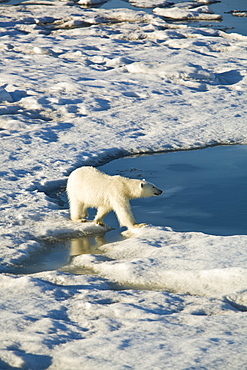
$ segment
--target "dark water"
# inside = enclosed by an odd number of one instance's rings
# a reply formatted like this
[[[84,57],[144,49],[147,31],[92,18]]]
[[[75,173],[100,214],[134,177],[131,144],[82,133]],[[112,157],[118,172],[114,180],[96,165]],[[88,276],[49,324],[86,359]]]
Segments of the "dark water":
[[[111,174],[118,174],[128,177],[143,178],[153,183],[163,190],[163,195],[156,197],[132,200],[132,209],[137,221],[149,223],[155,225],[168,226],[177,231],[196,231],[218,235],[247,234],[247,146],[235,145],[237,146],[223,146],[191,151],[183,151],[115,160],[101,167],[101,171]]]
[[[222,146],[190,151],[183,151],[122,158],[111,162],[98,168],[110,175],[118,174],[131,178],[145,179],[155,184],[163,190],[162,196],[132,200],[132,210],[137,222],[143,222],[158,226],[170,227],[176,231],[193,231],[219,235],[247,234],[247,146],[243,145]],[[57,241],[53,240],[41,241],[44,247],[43,252],[32,257],[26,264],[15,269],[14,273],[31,273],[48,270],[61,270],[75,273],[92,273],[81,269],[78,272],[74,269],[70,271],[70,261],[76,256],[82,254],[101,254],[98,247],[104,244],[122,240],[121,230],[115,215],[112,211],[103,221],[115,229],[104,235],[61,240]],[[56,200],[56,191],[52,188],[51,199],[59,205],[66,196],[58,190]],[[90,219],[93,219],[94,211],[90,209]]]

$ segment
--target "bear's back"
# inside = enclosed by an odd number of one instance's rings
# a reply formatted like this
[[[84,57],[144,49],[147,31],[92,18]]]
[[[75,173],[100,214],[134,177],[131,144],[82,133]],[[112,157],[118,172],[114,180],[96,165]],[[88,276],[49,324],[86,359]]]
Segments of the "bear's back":
[[[69,179],[73,180],[77,179],[76,180],[82,181],[85,179],[86,181],[95,180],[93,181],[101,180],[101,181],[107,178],[109,176],[101,172],[95,168],[90,166],[85,166],[83,167],[77,168],[77,169],[73,171],[69,177]]]

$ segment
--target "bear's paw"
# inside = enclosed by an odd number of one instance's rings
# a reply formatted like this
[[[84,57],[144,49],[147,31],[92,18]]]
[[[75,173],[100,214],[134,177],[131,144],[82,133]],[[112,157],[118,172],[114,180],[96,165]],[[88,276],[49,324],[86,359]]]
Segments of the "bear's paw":
[[[141,228],[147,226],[147,224],[145,223],[141,223],[139,224],[135,224],[134,223],[133,228]]]
[[[95,224],[100,226],[105,227],[106,225],[101,221],[94,221]]]
[[[85,218],[82,218],[77,221],[84,223],[89,221]]]

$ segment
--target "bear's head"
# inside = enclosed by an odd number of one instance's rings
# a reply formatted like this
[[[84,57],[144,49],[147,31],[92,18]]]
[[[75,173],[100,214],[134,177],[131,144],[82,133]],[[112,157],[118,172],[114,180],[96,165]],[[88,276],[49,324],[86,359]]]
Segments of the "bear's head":
[[[141,191],[140,197],[144,197],[157,196],[161,194],[162,192],[162,190],[158,189],[156,186],[151,183],[147,182],[144,178],[139,184]]]

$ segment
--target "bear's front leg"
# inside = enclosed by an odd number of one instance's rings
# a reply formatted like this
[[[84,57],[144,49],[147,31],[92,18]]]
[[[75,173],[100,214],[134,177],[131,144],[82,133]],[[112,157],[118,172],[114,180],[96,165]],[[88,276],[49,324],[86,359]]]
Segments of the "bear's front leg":
[[[122,199],[117,202],[116,201],[113,208],[116,214],[118,219],[121,226],[124,226],[128,228],[129,229],[131,229],[135,227],[134,225],[137,225],[130,208],[129,200],[125,198]]]

